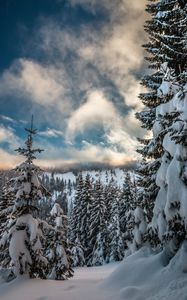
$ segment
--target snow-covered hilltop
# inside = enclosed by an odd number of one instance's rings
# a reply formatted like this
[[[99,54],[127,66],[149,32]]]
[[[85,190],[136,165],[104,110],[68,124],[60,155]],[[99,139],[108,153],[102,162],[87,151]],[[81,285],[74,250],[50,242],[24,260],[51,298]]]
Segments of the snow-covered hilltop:
[[[83,169],[82,174],[84,179],[88,173],[89,174],[95,183],[99,178],[103,184],[107,184],[112,178],[117,184],[117,185],[121,187],[123,185],[124,181],[124,173],[125,169],[115,168],[111,169],[93,170],[92,169],[84,171]],[[50,172],[51,173],[47,172],[45,173],[51,180],[51,176],[54,176],[54,178],[56,181],[58,177],[59,180],[63,180],[65,183],[72,182],[70,183],[75,183],[76,181],[76,176],[75,172],[56,173]]]

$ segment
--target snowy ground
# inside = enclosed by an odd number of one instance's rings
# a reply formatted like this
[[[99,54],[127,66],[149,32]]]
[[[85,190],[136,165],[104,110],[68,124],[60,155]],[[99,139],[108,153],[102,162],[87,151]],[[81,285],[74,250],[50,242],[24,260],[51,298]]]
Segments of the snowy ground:
[[[75,274],[73,278],[69,280],[65,281],[40,280],[34,279],[32,280],[23,278],[21,279],[17,279],[12,282],[8,283],[4,283],[0,285],[0,300],[87,300],[85,299],[94,300],[106,300],[110,298],[110,294],[107,290],[100,287],[101,282],[110,274],[115,270],[119,263],[112,263],[101,267],[79,268],[75,269]]]
[[[14,280],[13,282],[0,284],[0,300],[88,300],[187,300],[187,248],[185,244],[179,251],[170,261],[167,261],[165,253],[154,254],[147,248],[142,248],[134,254],[126,258],[120,263],[109,264],[101,267],[79,268],[75,269],[75,276],[71,279],[67,281],[33,280],[23,278]]]

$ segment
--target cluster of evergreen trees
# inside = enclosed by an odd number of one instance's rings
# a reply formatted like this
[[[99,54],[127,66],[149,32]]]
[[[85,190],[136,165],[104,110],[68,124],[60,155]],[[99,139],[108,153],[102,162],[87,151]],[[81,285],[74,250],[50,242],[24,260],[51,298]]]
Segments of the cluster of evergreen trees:
[[[140,231],[144,229],[141,223],[141,229],[139,229],[140,222],[144,222],[144,214],[141,220],[137,219],[138,213],[135,209],[136,208],[137,190],[136,183],[131,177],[129,172],[125,172],[123,188],[119,188],[116,182],[112,179],[104,186],[99,178],[95,183],[88,173],[84,179],[82,173],[80,173],[77,179],[77,188],[73,208],[71,212],[70,240],[82,249],[82,255],[79,261],[76,256],[74,265],[82,265],[84,261],[87,266],[100,265],[113,261],[118,261],[122,260],[126,253],[138,247],[139,240],[134,240],[134,230],[141,235]]]

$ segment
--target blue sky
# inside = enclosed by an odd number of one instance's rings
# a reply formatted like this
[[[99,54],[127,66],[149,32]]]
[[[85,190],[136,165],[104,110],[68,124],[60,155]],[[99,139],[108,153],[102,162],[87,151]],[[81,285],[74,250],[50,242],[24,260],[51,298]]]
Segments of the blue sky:
[[[2,0],[0,11],[1,58],[0,63],[0,167],[12,167],[21,160],[13,151],[17,146],[24,143],[25,135],[24,128],[29,122],[32,114],[34,114],[35,125],[38,129],[36,144],[45,149],[38,162],[43,166],[53,166],[92,163],[103,163],[111,165],[123,165],[137,159],[136,149],[137,145],[136,137],[144,134],[134,116],[135,111],[142,109],[141,104],[137,97],[142,88],[139,83],[143,68],[143,50],[141,46],[145,39],[143,25],[146,17],[144,12],[145,1],[118,0],[114,1],[104,0],[36,0]]]

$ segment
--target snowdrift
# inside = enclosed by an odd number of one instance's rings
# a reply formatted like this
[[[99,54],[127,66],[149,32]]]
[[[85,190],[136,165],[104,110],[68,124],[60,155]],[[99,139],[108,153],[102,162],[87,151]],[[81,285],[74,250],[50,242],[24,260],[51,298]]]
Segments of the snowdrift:
[[[163,300],[187,300],[187,275],[184,270],[184,257],[187,261],[187,256],[184,247],[182,248],[166,266],[166,258],[164,252],[157,254],[152,253],[149,248],[143,248],[134,254],[124,259],[117,269],[101,284],[102,289],[107,289],[111,294],[111,298],[118,300]]]

